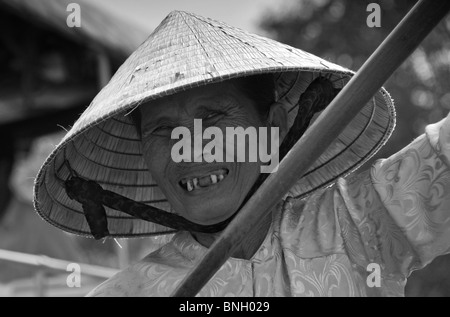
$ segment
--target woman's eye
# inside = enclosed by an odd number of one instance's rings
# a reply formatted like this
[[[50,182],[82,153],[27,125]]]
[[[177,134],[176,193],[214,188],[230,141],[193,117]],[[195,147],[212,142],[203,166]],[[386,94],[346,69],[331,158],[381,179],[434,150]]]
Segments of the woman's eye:
[[[218,112],[215,112],[207,114],[204,118],[204,120],[218,118],[222,115],[224,114]]]
[[[154,129],[151,133],[153,135],[161,136],[165,136],[172,133],[172,127],[168,126],[162,126]]]

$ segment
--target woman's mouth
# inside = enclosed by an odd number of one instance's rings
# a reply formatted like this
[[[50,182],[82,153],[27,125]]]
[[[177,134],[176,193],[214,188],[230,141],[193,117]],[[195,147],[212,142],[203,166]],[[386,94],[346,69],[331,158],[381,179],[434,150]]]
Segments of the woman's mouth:
[[[189,192],[216,185],[225,179],[229,172],[229,169],[220,169],[215,171],[209,172],[206,175],[183,178],[178,184],[185,190]]]

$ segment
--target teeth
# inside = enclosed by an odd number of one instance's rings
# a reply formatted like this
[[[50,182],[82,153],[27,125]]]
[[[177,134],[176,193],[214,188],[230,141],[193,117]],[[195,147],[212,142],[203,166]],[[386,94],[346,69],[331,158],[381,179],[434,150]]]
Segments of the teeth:
[[[216,184],[220,182],[224,179],[227,174],[225,170],[221,170],[216,173],[217,174],[212,174],[208,176],[205,176],[200,178],[184,179],[180,181],[181,184],[186,186],[188,192],[204,187],[207,187],[211,185]]]
[[[187,189],[190,193],[193,189],[193,185],[191,180],[190,179],[187,183]]]

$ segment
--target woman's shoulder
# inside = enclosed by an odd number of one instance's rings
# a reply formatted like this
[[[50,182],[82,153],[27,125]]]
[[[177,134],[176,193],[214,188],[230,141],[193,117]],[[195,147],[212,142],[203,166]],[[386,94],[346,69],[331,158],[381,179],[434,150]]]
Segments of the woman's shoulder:
[[[86,297],[135,297],[139,296],[143,284],[145,279],[141,271],[136,269],[135,265],[133,265],[119,272],[112,277],[107,280],[99,285],[90,292]]]
[[[192,254],[187,251],[194,247],[189,244],[190,240],[186,238],[186,233],[180,232],[175,235],[171,241],[146,256],[141,260],[129,266],[98,286],[87,295],[89,297],[117,297],[164,296],[170,294],[166,294],[164,284],[173,284],[166,281],[173,279],[177,280],[182,278],[192,267],[195,261],[191,258]]]
[[[281,211],[275,221],[275,234],[279,236],[283,249],[292,251],[297,257],[304,258],[313,258],[340,253],[344,253],[343,244],[340,234],[340,228],[336,218],[335,210],[336,206],[336,189],[334,185],[328,188],[317,190],[309,196],[299,199],[291,198],[287,198],[281,207]]]

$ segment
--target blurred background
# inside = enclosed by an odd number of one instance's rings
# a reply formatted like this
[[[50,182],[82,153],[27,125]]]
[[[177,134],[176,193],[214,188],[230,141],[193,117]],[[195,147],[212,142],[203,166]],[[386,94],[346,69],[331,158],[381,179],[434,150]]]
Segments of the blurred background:
[[[0,0],[0,265],[0,296],[83,296],[94,287],[116,271],[139,259],[164,243],[164,239],[108,240],[103,242],[69,235],[48,225],[33,211],[32,198],[33,181],[41,164],[68,129],[132,51],[139,46],[164,17],[172,10],[186,10],[226,22],[237,27],[269,37],[310,52],[356,71],[414,4],[414,0],[345,1],[341,0],[230,0],[226,1],[182,0],[149,1],[143,0],[98,0],[94,1],[42,0]],[[397,127],[390,141],[372,160],[388,156],[404,147],[424,131],[425,125],[438,121],[446,116],[450,109],[450,16],[448,16],[390,79],[385,86],[396,101],[398,117]],[[415,272],[407,282],[406,296],[450,296],[450,256],[444,256],[437,259],[426,268]],[[67,288],[67,265],[72,262],[82,263],[82,279],[80,288]],[[366,23],[368,3],[381,4],[381,28],[369,28]],[[68,3],[79,3],[81,11],[81,27],[69,28],[66,23]]]

